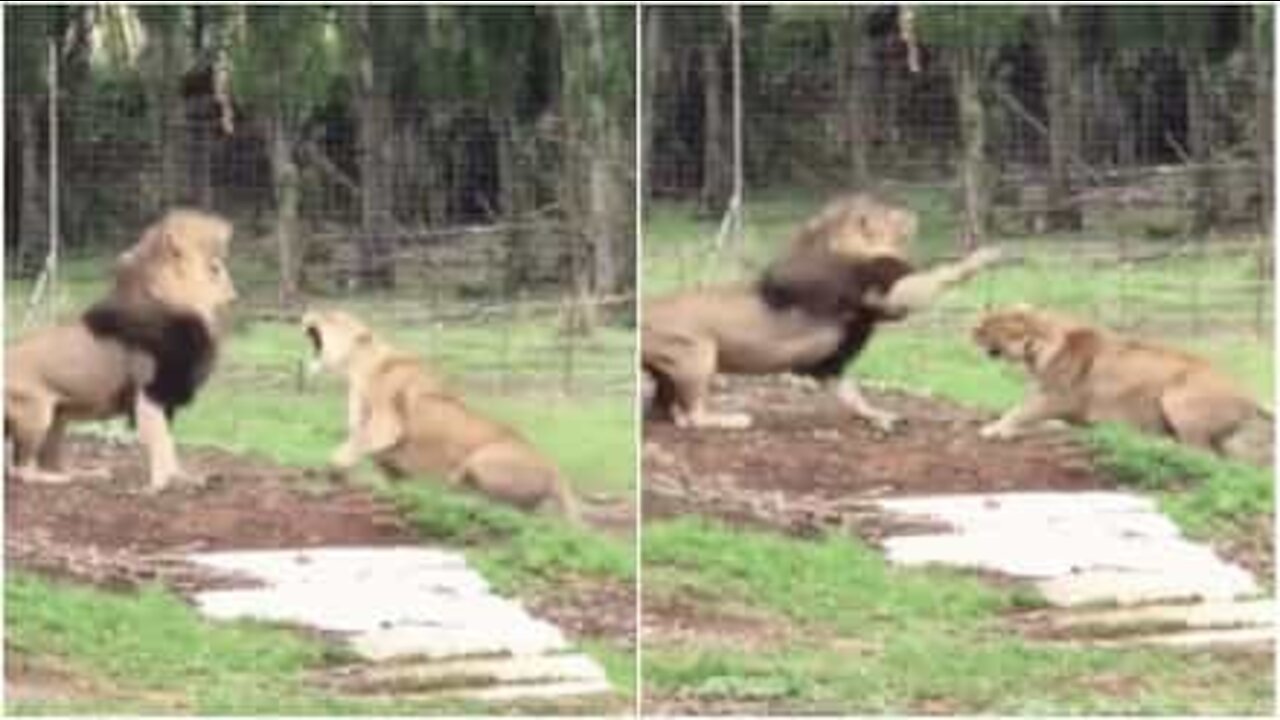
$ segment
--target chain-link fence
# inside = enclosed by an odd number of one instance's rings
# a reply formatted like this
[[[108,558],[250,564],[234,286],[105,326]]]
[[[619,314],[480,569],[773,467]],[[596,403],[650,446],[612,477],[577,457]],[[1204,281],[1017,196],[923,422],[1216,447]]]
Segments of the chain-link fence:
[[[645,7],[644,12],[645,261],[646,293],[726,275],[745,276],[776,254],[791,231],[835,193],[868,189],[915,210],[922,221],[914,252],[920,260],[956,254],[978,243],[999,243],[1012,251],[1020,264],[913,322],[928,329],[968,321],[987,303],[1021,300],[1063,307],[1116,326],[1175,336],[1190,331],[1229,331],[1270,344],[1272,322],[1272,20],[1269,6],[745,6]],[[741,238],[733,236],[734,172],[743,175]],[[716,262],[736,246],[747,264]]]
[[[188,205],[214,210],[235,222],[231,269],[242,298],[236,314],[241,323],[295,318],[304,305],[348,307],[388,332],[412,338],[432,356],[473,379],[512,388],[534,378],[567,390],[632,392],[633,269],[634,15],[625,7],[526,7],[114,6],[6,7],[6,250],[11,318],[54,305],[57,315],[73,313],[116,254],[167,206]]]

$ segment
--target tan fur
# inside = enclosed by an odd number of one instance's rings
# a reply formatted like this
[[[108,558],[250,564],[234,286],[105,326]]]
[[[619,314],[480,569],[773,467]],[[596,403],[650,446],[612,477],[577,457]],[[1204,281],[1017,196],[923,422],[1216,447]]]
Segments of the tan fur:
[[[917,215],[908,209],[890,204],[868,193],[856,193],[839,197],[826,205],[791,237],[788,249],[806,251],[821,249],[852,259],[861,259],[888,255],[905,259],[909,253],[909,242],[914,237],[918,223]]]
[[[739,284],[683,291],[644,302],[641,329],[642,364],[655,382],[654,409],[683,427],[712,426],[738,428],[749,426],[750,416],[738,413],[710,413],[705,406],[711,379],[716,373],[763,374],[791,372],[820,362],[838,352],[852,322],[872,325],[883,319],[897,319],[927,307],[947,288],[962,282],[999,257],[997,252],[982,250],[964,260],[913,273],[899,279],[888,292],[866,291],[861,307],[878,312],[854,311],[850,314],[804,312],[797,309],[780,310],[766,302],[755,286]],[[786,253],[771,268],[791,283],[811,288],[824,297],[842,290],[829,274],[831,254],[862,262],[887,257],[903,260],[916,225],[915,214],[861,193],[833,200],[797,231],[787,244]],[[899,418],[866,402],[853,379],[828,378],[826,382],[852,413],[888,431]]]
[[[61,442],[67,423],[134,414],[147,452],[151,488],[158,491],[182,475],[164,413],[140,391],[155,371],[153,357],[116,341],[97,338],[81,321],[42,329],[21,338],[6,350],[5,422],[11,437],[15,476],[29,480],[50,482],[67,481],[70,475],[61,472]],[[189,210],[173,210],[144,231],[139,241],[119,257],[114,272],[114,287],[108,301],[123,309],[121,314],[136,313],[147,322],[168,312],[187,312],[206,322],[211,336],[216,338],[215,317],[237,295],[223,263],[232,227],[221,217]]]
[[[379,339],[369,328],[349,313],[338,311],[310,311],[301,320],[305,331],[318,344],[312,370],[324,369],[344,377],[348,386],[348,438],[333,453],[330,464],[344,471],[368,456],[393,477],[420,474],[438,475],[453,484],[473,488],[492,498],[529,511],[549,501],[571,519],[577,521],[576,502],[556,467],[511,428],[473,412],[420,359]]]
[[[1165,434],[1186,444],[1224,454],[1231,453],[1232,442],[1250,421],[1260,417],[1260,407],[1206,360],[1182,351],[1121,336],[1063,315],[1023,305],[986,314],[972,332],[974,341],[990,355],[1023,365],[1035,381],[1035,386],[1024,402],[981,431],[990,438],[1009,438],[1039,422],[1054,419],[1080,424],[1117,421],[1150,433]]]

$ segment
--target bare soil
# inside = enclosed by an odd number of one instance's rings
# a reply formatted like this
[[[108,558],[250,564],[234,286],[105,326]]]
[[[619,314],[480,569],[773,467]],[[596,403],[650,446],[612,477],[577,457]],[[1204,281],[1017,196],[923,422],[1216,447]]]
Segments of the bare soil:
[[[987,441],[977,435],[988,416],[947,403],[902,393],[866,391],[873,403],[902,415],[905,424],[888,435],[852,415],[826,394],[775,381],[734,378],[727,391],[715,394],[716,406],[750,412],[754,421],[751,429],[684,432],[666,422],[645,422],[644,509],[646,519],[690,512],[708,514],[736,523],[765,524],[800,535],[835,525],[874,541],[887,532],[879,515],[867,511],[867,501],[881,496],[1019,490],[1086,490],[1112,485],[1094,470],[1087,451],[1062,432],[1050,432],[1012,441]]]
[[[228,549],[409,544],[421,542],[392,506],[363,487],[335,481],[326,473],[282,467],[264,459],[205,448],[183,450],[184,467],[208,479],[203,487],[181,487],[154,494],[146,492],[142,456],[136,446],[76,437],[67,444],[69,467],[109,468],[111,479],[83,480],[57,485],[10,482],[5,484],[5,549],[7,562],[26,569],[115,589],[126,589],[157,581],[183,594],[212,587],[245,584],[245,579],[196,567],[180,559],[185,553]],[[533,597],[532,604],[574,637],[600,637],[625,648],[634,645],[634,587],[584,578],[558,587],[554,597]],[[604,531],[629,532],[635,527],[631,508],[592,506],[589,518]]]

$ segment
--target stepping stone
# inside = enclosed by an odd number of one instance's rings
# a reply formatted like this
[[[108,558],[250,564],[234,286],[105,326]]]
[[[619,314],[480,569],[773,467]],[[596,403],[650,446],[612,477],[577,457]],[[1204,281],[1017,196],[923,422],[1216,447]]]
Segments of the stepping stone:
[[[1083,573],[1064,575],[1039,582],[1036,586],[1046,600],[1055,606],[1064,607],[1109,603],[1128,605],[1167,601],[1210,600],[1227,600],[1254,595],[1258,592],[1257,584],[1247,571],[1225,563],[1217,566],[1193,565],[1182,570],[1168,569],[1158,572],[1141,572],[1106,570],[1094,570]]]
[[[944,564],[998,572],[1017,577],[1036,578],[1053,578],[1097,570],[1160,573],[1218,572],[1224,565],[1209,548],[1178,538],[1150,539],[1108,534],[1097,528],[1082,527],[1078,529],[1041,527],[994,527],[948,534],[903,536],[884,540],[882,545],[891,561],[906,565]]]
[[[411,659],[427,659],[436,660],[459,657],[490,656],[494,655],[525,656],[559,652],[568,649],[568,644],[560,630],[546,622],[531,619],[529,623],[501,625],[477,617],[478,622],[464,627],[399,626],[361,633],[349,639],[352,649],[362,657],[375,662]]]
[[[1133,642],[1175,644],[1254,642],[1260,633],[1270,632],[1270,604],[1228,602],[1257,595],[1261,591],[1248,570],[1224,561],[1208,546],[1187,540],[1151,498],[1128,493],[1093,491],[1089,492],[1018,492],[881,499],[874,505],[907,527],[942,526],[946,530],[912,534],[910,528],[881,541],[887,557],[894,564],[915,566],[936,564],[978,569],[1030,580],[1050,605],[1065,609],[1093,605],[1139,606],[1165,602],[1200,603],[1128,609],[1114,615],[1094,614],[1045,620],[1060,628],[1087,627],[1121,629],[1129,622],[1137,628],[1167,625],[1186,628],[1186,632],[1135,638]]]
[[[1097,647],[1143,645],[1187,648],[1191,649],[1206,648],[1225,648],[1271,652],[1275,649],[1275,633],[1272,627],[1252,627],[1246,628],[1219,630],[1197,630],[1178,633],[1132,636],[1116,640],[1090,643]]]
[[[404,685],[411,695],[427,691],[480,699],[512,699],[528,697],[563,697],[611,692],[604,670],[585,654],[566,654],[570,646],[558,627],[532,616],[519,602],[493,594],[488,583],[456,552],[420,547],[383,547],[375,548],[322,548],[194,554],[187,558],[194,564],[246,577],[254,586],[198,592],[193,601],[204,616],[219,620],[249,619],[296,624],[336,636],[369,665],[359,666],[338,683]]]
[[[333,679],[335,685],[344,690],[360,693],[368,693],[481,688],[495,684],[514,683],[593,683],[609,690],[607,678],[598,664],[581,653],[508,659],[465,659],[425,664],[417,663],[363,667]]]
[[[1168,630],[1195,630],[1270,626],[1274,622],[1276,606],[1272,600],[1253,600],[1238,602],[1214,602],[1173,605],[1162,605],[1095,611],[1067,613],[1060,612],[1047,614],[1043,619],[1051,627],[1060,630],[1114,634],[1126,630],[1151,630],[1157,628]]]

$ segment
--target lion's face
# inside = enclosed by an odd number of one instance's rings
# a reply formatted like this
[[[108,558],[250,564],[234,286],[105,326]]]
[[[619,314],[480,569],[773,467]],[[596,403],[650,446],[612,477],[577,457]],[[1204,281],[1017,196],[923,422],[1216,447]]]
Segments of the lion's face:
[[[822,243],[831,252],[853,259],[889,256],[907,259],[910,241],[917,229],[916,214],[907,209],[888,204],[868,195],[859,194],[833,201],[802,229],[798,242],[803,244]]]
[[[973,340],[989,357],[1017,362],[1029,362],[1034,359],[1037,349],[1046,339],[1048,330],[1043,319],[1032,309],[1025,306],[1011,309],[996,311],[986,314],[972,332]]]
[[[191,210],[174,210],[146,230],[138,243],[122,255],[117,264],[117,287],[127,293],[141,291],[151,299],[171,308],[195,313],[211,321],[238,296],[226,266],[227,247],[232,233],[232,225],[218,216]]]
[[[313,354],[309,369],[312,374],[325,370],[341,373],[347,366],[358,347],[372,338],[372,331],[352,315],[342,311],[309,311],[302,317],[302,327],[312,346]]]

